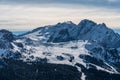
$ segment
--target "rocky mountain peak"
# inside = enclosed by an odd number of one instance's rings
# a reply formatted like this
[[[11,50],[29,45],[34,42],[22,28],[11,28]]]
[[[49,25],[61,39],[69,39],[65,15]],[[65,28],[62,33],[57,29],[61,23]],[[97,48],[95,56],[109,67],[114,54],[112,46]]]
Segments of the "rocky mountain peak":
[[[0,39],[6,40],[7,41],[11,41],[9,42],[13,41],[14,37],[14,35],[12,34],[13,33],[7,30],[3,29],[1,30],[0,31]]]
[[[94,22],[91,20],[85,19],[81,21],[78,25],[78,26],[82,26],[87,27],[89,25],[90,26],[94,26],[98,24]]]
[[[101,44],[103,45],[103,44],[108,47],[119,47],[120,45],[116,44],[120,42],[120,35],[116,34],[113,30],[107,27],[105,23],[99,24],[96,23],[90,20],[85,19],[83,20],[77,25],[76,25],[72,22],[70,21],[56,24],[56,25],[44,27],[39,28],[39,30],[29,33],[24,36],[29,37],[33,36],[39,38],[39,36],[42,43],[42,41],[55,42],[64,42],[76,40],[81,40],[96,41]],[[43,36],[44,38],[44,39],[42,38]],[[111,44],[108,43],[113,43]],[[37,35],[34,35],[35,34]]]

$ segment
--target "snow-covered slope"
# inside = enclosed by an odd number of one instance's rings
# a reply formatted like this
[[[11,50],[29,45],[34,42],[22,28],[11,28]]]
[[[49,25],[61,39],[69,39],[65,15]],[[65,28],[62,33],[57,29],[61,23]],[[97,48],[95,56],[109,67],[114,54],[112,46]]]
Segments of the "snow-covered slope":
[[[96,43],[92,43],[87,41],[78,40],[80,41],[59,42],[61,43],[41,43],[32,41],[35,43],[30,44],[26,42],[22,42],[24,47],[24,50],[19,48],[20,47],[14,47],[19,49],[16,49],[16,52],[22,53],[21,58],[22,60],[26,62],[33,61],[33,62],[35,61],[39,61],[39,60],[44,62],[58,64],[65,64],[73,66],[76,66],[76,64],[80,64],[84,66],[85,67],[86,67],[90,68],[86,65],[90,64],[96,67],[97,66],[98,66],[97,68],[101,70],[103,70],[113,73],[119,73],[115,70],[117,69],[112,68],[112,66],[108,65],[106,60],[105,62],[105,57],[103,56],[107,56],[105,54],[105,49],[103,47]],[[88,58],[93,58],[93,61],[92,62],[88,62],[90,61],[85,59]],[[98,63],[95,63],[94,60],[98,60]],[[95,49],[99,49],[101,50],[97,50],[95,53]],[[20,42],[18,41],[20,40],[16,41],[16,42]],[[100,63],[102,64],[97,64]],[[14,56],[13,57],[14,59]]]

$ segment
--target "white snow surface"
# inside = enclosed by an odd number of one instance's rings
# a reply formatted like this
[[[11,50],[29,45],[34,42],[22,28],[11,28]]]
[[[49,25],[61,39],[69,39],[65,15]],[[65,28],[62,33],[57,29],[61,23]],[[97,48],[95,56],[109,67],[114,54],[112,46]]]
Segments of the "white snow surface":
[[[22,59],[26,62],[27,62],[29,58],[29,61],[36,61],[37,58],[41,58],[42,59],[46,58],[49,61],[47,61],[48,63],[59,64],[64,64],[74,66],[76,66],[80,72],[79,66],[78,68],[75,64],[78,63],[84,65],[82,66],[87,67],[86,65],[88,64],[86,63],[85,63],[83,59],[78,56],[83,55],[87,55],[93,57],[97,57],[95,58],[101,59],[100,55],[96,55],[96,53],[93,55],[89,54],[89,52],[85,47],[86,45],[90,45],[92,44],[86,40],[87,41],[83,40],[85,41],[82,40],[78,40],[80,41],[71,41],[67,42],[53,43],[40,43],[36,46],[32,45],[27,45],[23,44],[25,49],[28,51],[22,52],[22,56],[26,56]],[[113,70],[114,71],[110,71],[96,65],[93,66],[96,66],[98,70],[101,70],[106,71],[110,73],[117,73],[117,72],[114,68],[109,65]],[[95,47],[102,47],[99,45],[92,45],[93,46],[88,48],[93,49]],[[62,60],[61,60],[56,57],[62,57]],[[17,48],[15,45],[16,50],[15,48],[16,51],[18,49],[20,51],[19,48]],[[70,61],[72,56],[73,59],[73,57],[75,58],[71,61]],[[85,77],[84,73],[82,74],[83,78]],[[31,58],[32,55],[35,58]],[[24,44],[24,39],[23,42]],[[19,39],[18,41],[20,41]]]
[[[31,48],[33,51],[33,53],[29,54],[25,53],[24,55],[29,57],[30,56],[38,57],[42,58],[46,58],[48,59],[48,63],[64,64],[74,65],[76,63],[80,63],[84,65],[85,67],[85,65],[82,60],[82,59],[79,58],[79,55],[82,54],[91,55],[87,53],[89,52],[85,49],[85,44],[87,44],[87,41],[83,42],[84,41],[75,42],[75,43],[71,41],[72,42],[64,43],[65,42],[61,43],[55,43],[57,44],[53,43],[49,43],[53,46],[48,46],[40,45],[36,47],[31,46],[30,48],[30,46],[26,46],[26,49],[30,50]],[[70,56],[74,56],[74,61],[70,62],[69,63],[70,57]],[[64,58],[64,60],[59,60],[55,57],[60,56]],[[76,47],[76,49],[71,49],[71,47]],[[45,53],[47,54],[42,54]]]

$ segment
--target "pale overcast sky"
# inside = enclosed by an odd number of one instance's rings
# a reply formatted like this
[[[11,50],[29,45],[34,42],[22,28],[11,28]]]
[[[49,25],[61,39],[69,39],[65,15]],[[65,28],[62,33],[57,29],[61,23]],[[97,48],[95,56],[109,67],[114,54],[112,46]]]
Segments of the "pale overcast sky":
[[[28,30],[33,29],[40,26],[49,25],[55,24],[59,22],[70,21],[72,21],[77,24],[83,19],[89,19],[94,21],[98,23],[106,23],[108,27],[113,28],[120,28],[120,0],[0,0],[0,29],[4,29],[15,30]]]

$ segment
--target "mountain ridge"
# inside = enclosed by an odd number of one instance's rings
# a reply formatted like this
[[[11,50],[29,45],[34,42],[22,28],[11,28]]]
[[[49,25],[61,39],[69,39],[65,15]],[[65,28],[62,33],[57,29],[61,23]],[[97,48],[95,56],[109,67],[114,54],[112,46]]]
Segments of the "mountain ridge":
[[[19,36],[15,36],[11,35],[14,38],[8,42],[12,45],[12,49],[11,47],[3,49],[0,49],[2,52],[0,58],[0,66],[4,66],[0,69],[0,71],[3,69],[8,71],[10,67],[13,71],[12,72],[15,70],[11,67],[15,67],[15,64],[12,62],[15,62],[19,69],[18,70],[16,73],[22,76],[22,75],[27,72],[21,71],[24,73],[19,73],[19,70],[21,70],[21,68],[19,65],[24,65],[23,67],[27,68],[31,71],[32,69],[28,68],[35,64],[37,67],[37,65],[41,66],[43,70],[39,69],[39,67],[32,68],[37,69],[44,72],[46,75],[48,77],[49,74],[46,73],[45,72],[44,66],[49,65],[48,67],[51,69],[55,69],[52,71],[55,75],[56,74],[60,73],[56,73],[56,69],[58,69],[60,65],[64,68],[64,67],[68,67],[70,66],[75,68],[75,73],[81,72],[80,73],[80,74],[76,76],[74,80],[102,80],[111,79],[115,80],[119,80],[120,68],[120,48],[119,50],[120,44],[120,35],[116,33],[112,30],[108,28],[107,27],[104,23],[102,24],[98,24],[90,20],[84,19],[86,20],[83,20],[77,25],[69,21],[70,22],[57,23],[59,24],[42,27],[37,28],[25,34]],[[63,76],[60,71],[61,79],[68,79],[63,77]],[[70,79],[68,75],[66,74],[64,75]],[[48,78],[50,80],[54,80],[52,78]],[[101,74],[103,73],[107,75],[107,76]],[[48,80],[44,77],[43,76],[43,80],[45,79]],[[6,39],[10,38],[9,37],[8,35]],[[5,34],[9,32],[5,31]],[[7,65],[8,69],[5,69]],[[65,68],[67,74],[67,68]],[[70,75],[74,76],[76,75],[72,74]],[[25,76],[27,78],[28,78],[26,74]],[[56,76],[55,78],[57,80],[58,80]],[[0,32],[0,34],[4,34],[2,33]],[[13,64],[13,66],[11,65],[9,64]],[[26,79],[24,80],[28,80],[30,79]],[[69,65],[68,66],[64,66],[67,65]],[[76,71],[77,68],[78,71]],[[31,76],[30,73],[29,76]],[[57,66],[56,68],[54,67]],[[9,76],[10,77],[13,75]],[[18,76],[17,74],[16,77]],[[115,77],[117,76],[118,78]]]
[[[104,44],[109,45],[108,47],[112,47],[113,46],[113,47],[119,47],[120,45],[117,44],[114,44],[113,42],[120,42],[120,35],[117,33],[114,32],[112,29],[109,28],[107,28],[107,26],[103,23],[102,24],[98,24],[90,20],[87,20],[87,19],[83,20],[77,25],[69,21],[69,23],[66,22],[63,22],[63,23],[59,23],[55,25],[45,26],[44,27],[40,27],[33,30],[25,34],[22,35],[20,36],[24,36],[24,35],[27,36],[27,34],[29,35],[30,33],[33,33],[38,31],[39,33],[36,34],[37,37],[42,36],[42,37],[49,38],[49,40],[46,39],[46,41],[48,41],[48,42],[64,42],[64,41],[71,41],[71,40],[96,40],[96,41],[101,43],[104,42]],[[64,35],[64,38],[66,38],[66,40],[65,39],[62,39]],[[56,40],[60,40],[60,41],[56,41]],[[113,44],[109,44],[109,43],[113,43]],[[94,36],[94,34],[97,34]],[[114,38],[111,37],[114,36]],[[60,40],[60,37],[62,40]],[[45,35],[44,33],[46,33]],[[47,33],[49,33],[49,35]],[[33,35],[34,37],[35,35]],[[84,25],[84,24],[86,24]],[[91,31],[91,30],[93,30]],[[37,35],[37,34],[39,34]],[[57,39],[57,38],[59,38]],[[40,31],[39,31],[40,30]],[[42,30],[42,31],[41,30]],[[41,31],[41,32],[40,31]],[[32,35],[31,35],[32,36]],[[105,42],[106,41],[106,42]]]

